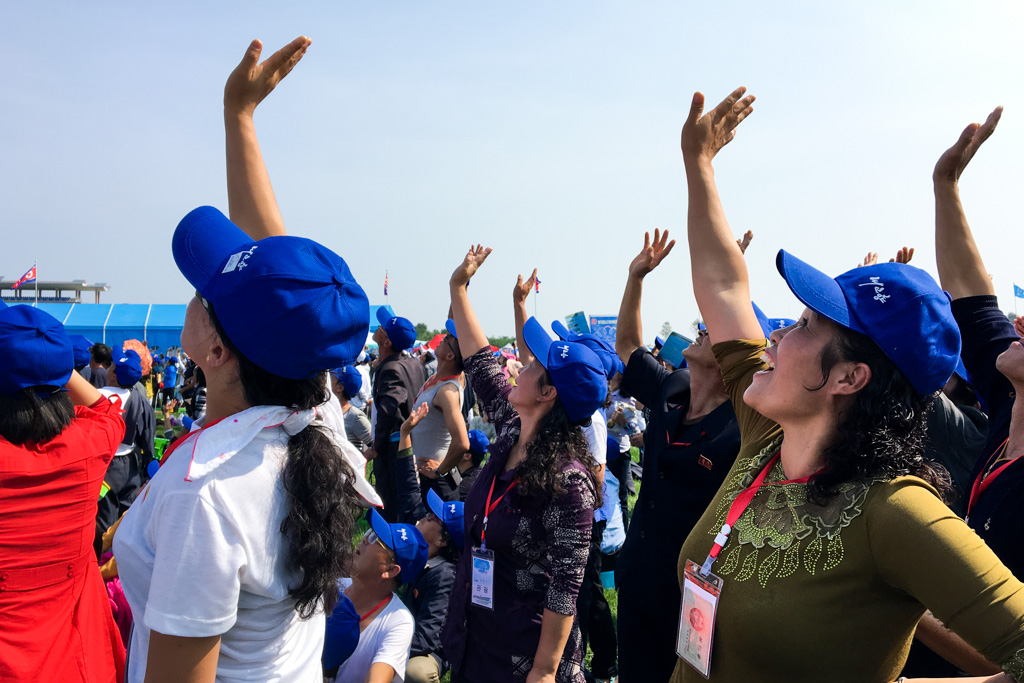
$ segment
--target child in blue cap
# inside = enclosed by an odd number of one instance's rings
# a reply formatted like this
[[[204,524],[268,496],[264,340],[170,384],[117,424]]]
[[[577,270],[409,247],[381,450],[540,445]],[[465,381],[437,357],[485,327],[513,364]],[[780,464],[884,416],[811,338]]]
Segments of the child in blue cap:
[[[777,270],[806,309],[794,325],[772,332],[769,347],[751,306],[746,265],[731,233],[715,186],[712,159],[735,135],[737,125],[751,113],[753,99],[741,87],[705,115],[703,94],[696,93],[681,136],[689,193],[688,229],[694,292],[736,413],[742,439],[739,457],[712,503],[684,543],[677,566],[684,607],[679,626],[680,658],[671,681],[814,680],[823,677],[862,681],[894,681],[899,675],[918,621],[927,608],[1016,680],[1024,680],[1024,586],[940,499],[946,480],[923,460],[926,414],[934,395],[952,375],[962,348],[949,297],[927,273],[909,265],[889,263],[857,268],[833,278],[783,250],[776,257]],[[714,611],[696,602],[700,591],[716,600]]]

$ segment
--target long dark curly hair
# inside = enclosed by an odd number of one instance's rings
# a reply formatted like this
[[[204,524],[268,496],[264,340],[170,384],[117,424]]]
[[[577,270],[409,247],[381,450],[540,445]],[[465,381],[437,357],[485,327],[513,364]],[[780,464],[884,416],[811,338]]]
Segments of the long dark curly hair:
[[[595,491],[595,508],[602,505],[601,488],[598,484],[599,478],[599,466],[590,452],[588,442],[581,427],[589,425],[589,419],[573,424],[557,396],[552,407],[539,423],[536,435],[526,447],[527,457],[518,468],[518,493],[525,497],[535,496],[549,498],[565,495],[566,491],[561,482],[561,474],[565,465],[575,460],[585,466]],[[552,383],[546,371],[538,382],[541,389]]]
[[[904,475],[918,476],[936,488],[943,497],[947,498],[952,489],[949,473],[941,465],[927,461],[923,457],[927,438],[926,419],[935,395],[920,395],[903,374],[871,339],[860,333],[835,324],[833,340],[823,349],[820,358],[823,381],[815,390],[823,388],[834,366],[843,361],[866,363],[871,371],[871,378],[867,386],[855,395],[853,402],[842,412],[836,440],[824,451],[825,469],[812,477],[808,485],[808,498],[813,504],[824,505],[847,482],[889,479]]]
[[[324,429],[312,424],[289,438],[283,478],[290,505],[288,513],[280,528],[289,543],[288,567],[302,574],[299,584],[288,589],[301,619],[309,619],[321,603],[329,615],[338,599],[337,580],[349,574],[349,566],[353,553],[352,537],[356,522],[355,515],[360,508],[359,497],[353,486],[355,474]],[[325,370],[312,379],[296,380],[280,377],[257,366],[236,348],[224,332],[213,311],[209,307],[209,316],[222,341],[238,359],[240,380],[246,401],[251,405],[279,405],[303,410],[312,409],[330,398]]]

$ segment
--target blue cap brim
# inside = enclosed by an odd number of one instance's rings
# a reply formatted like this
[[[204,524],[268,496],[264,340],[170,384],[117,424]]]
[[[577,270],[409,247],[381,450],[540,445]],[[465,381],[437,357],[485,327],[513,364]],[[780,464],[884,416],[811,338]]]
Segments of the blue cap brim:
[[[556,320],[551,323],[551,329],[558,337],[560,339],[564,341],[570,339],[570,332],[563,322]]]
[[[389,320],[394,317],[392,313],[388,311],[387,307],[382,306],[377,308],[375,314],[379,325],[383,327],[387,322]]]
[[[372,529],[384,544],[386,546],[394,552],[394,546],[393,535],[391,527],[387,522],[376,510],[371,508],[368,512],[370,524]]]
[[[767,338],[770,336],[772,329],[771,325],[767,316],[759,306],[755,302],[751,301],[751,304],[756,317],[762,330],[764,337]]]
[[[550,336],[544,331],[543,327],[535,317],[531,317],[524,323],[523,332],[524,341],[530,351],[541,365],[546,369],[548,365],[548,352],[551,346],[554,342]]]
[[[852,320],[848,303],[841,287],[834,279],[785,251],[780,249],[776,263],[778,270],[796,297],[806,306],[817,313],[849,329],[860,331]]]
[[[172,238],[172,252],[175,263],[184,277],[196,290],[203,292],[213,276],[220,271],[230,256],[254,244],[253,240],[215,208],[204,205],[188,213],[179,223]]]
[[[447,319],[445,323],[445,328],[447,332],[457,339],[458,339],[455,323],[452,319]]]
[[[440,497],[433,489],[429,489],[427,495],[427,504],[430,511],[444,523],[443,508],[444,502]]]

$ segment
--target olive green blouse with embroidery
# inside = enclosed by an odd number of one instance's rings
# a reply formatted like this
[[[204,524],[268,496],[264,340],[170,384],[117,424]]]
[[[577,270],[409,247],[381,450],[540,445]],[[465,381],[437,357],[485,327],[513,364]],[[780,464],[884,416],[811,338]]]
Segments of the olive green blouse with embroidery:
[[[783,484],[761,488],[737,522],[713,569],[724,581],[713,638],[710,680],[719,682],[846,681],[853,683],[889,683],[900,674],[916,625],[926,608],[1013,677],[1024,682],[1024,588],[980,539],[942,503],[934,489],[919,478],[906,476],[890,480],[847,484],[824,508],[807,502],[805,484]],[[745,405],[741,397],[762,364],[763,343],[737,340],[713,346],[740,425],[742,444],[738,459],[715,497],[683,545],[678,564],[680,586],[687,558],[702,565],[736,495],[749,485],[778,450],[783,436],[779,426]],[[671,681],[675,683],[704,681],[699,673],[679,659]],[[785,480],[781,465],[777,461],[765,482]]]

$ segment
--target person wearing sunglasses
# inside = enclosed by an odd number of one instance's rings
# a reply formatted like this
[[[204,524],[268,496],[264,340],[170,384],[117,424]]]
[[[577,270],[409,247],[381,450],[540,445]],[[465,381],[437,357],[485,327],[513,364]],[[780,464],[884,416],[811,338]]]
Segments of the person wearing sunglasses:
[[[667,369],[657,356],[642,345],[641,298],[644,281],[667,257],[675,244],[666,231],[655,230],[653,239],[645,233],[643,248],[630,264],[618,316],[616,351],[626,366],[619,386],[647,407],[650,417],[646,426],[641,486],[615,570],[618,597],[617,632],[619,643],[619,673],[622,683],[668,680],[676,663],[676,631],[681,603],[663,598],[678,591],[675,563],[682,544],[714,496],[735,461],[741,443],[735,414],[705,330],[699,330],[695,341],[682,351],[689,367],[678,370]],[[630,470],[621,468],[620,486],[626,487]]]
[[[412,583],[424,570],[428,561],[428,544],[416,526],[401,523],[389,524],[374,508],[368,514],[370,526],[358,544],[352,563],[351,577],[340,580],[339,586],[352,603],[359,619],[359,641],[351,655],[337,670],[334,679],[340,683],[401,683],[405,676],[414,626],[413,616],[396,593],[403,584]]]

